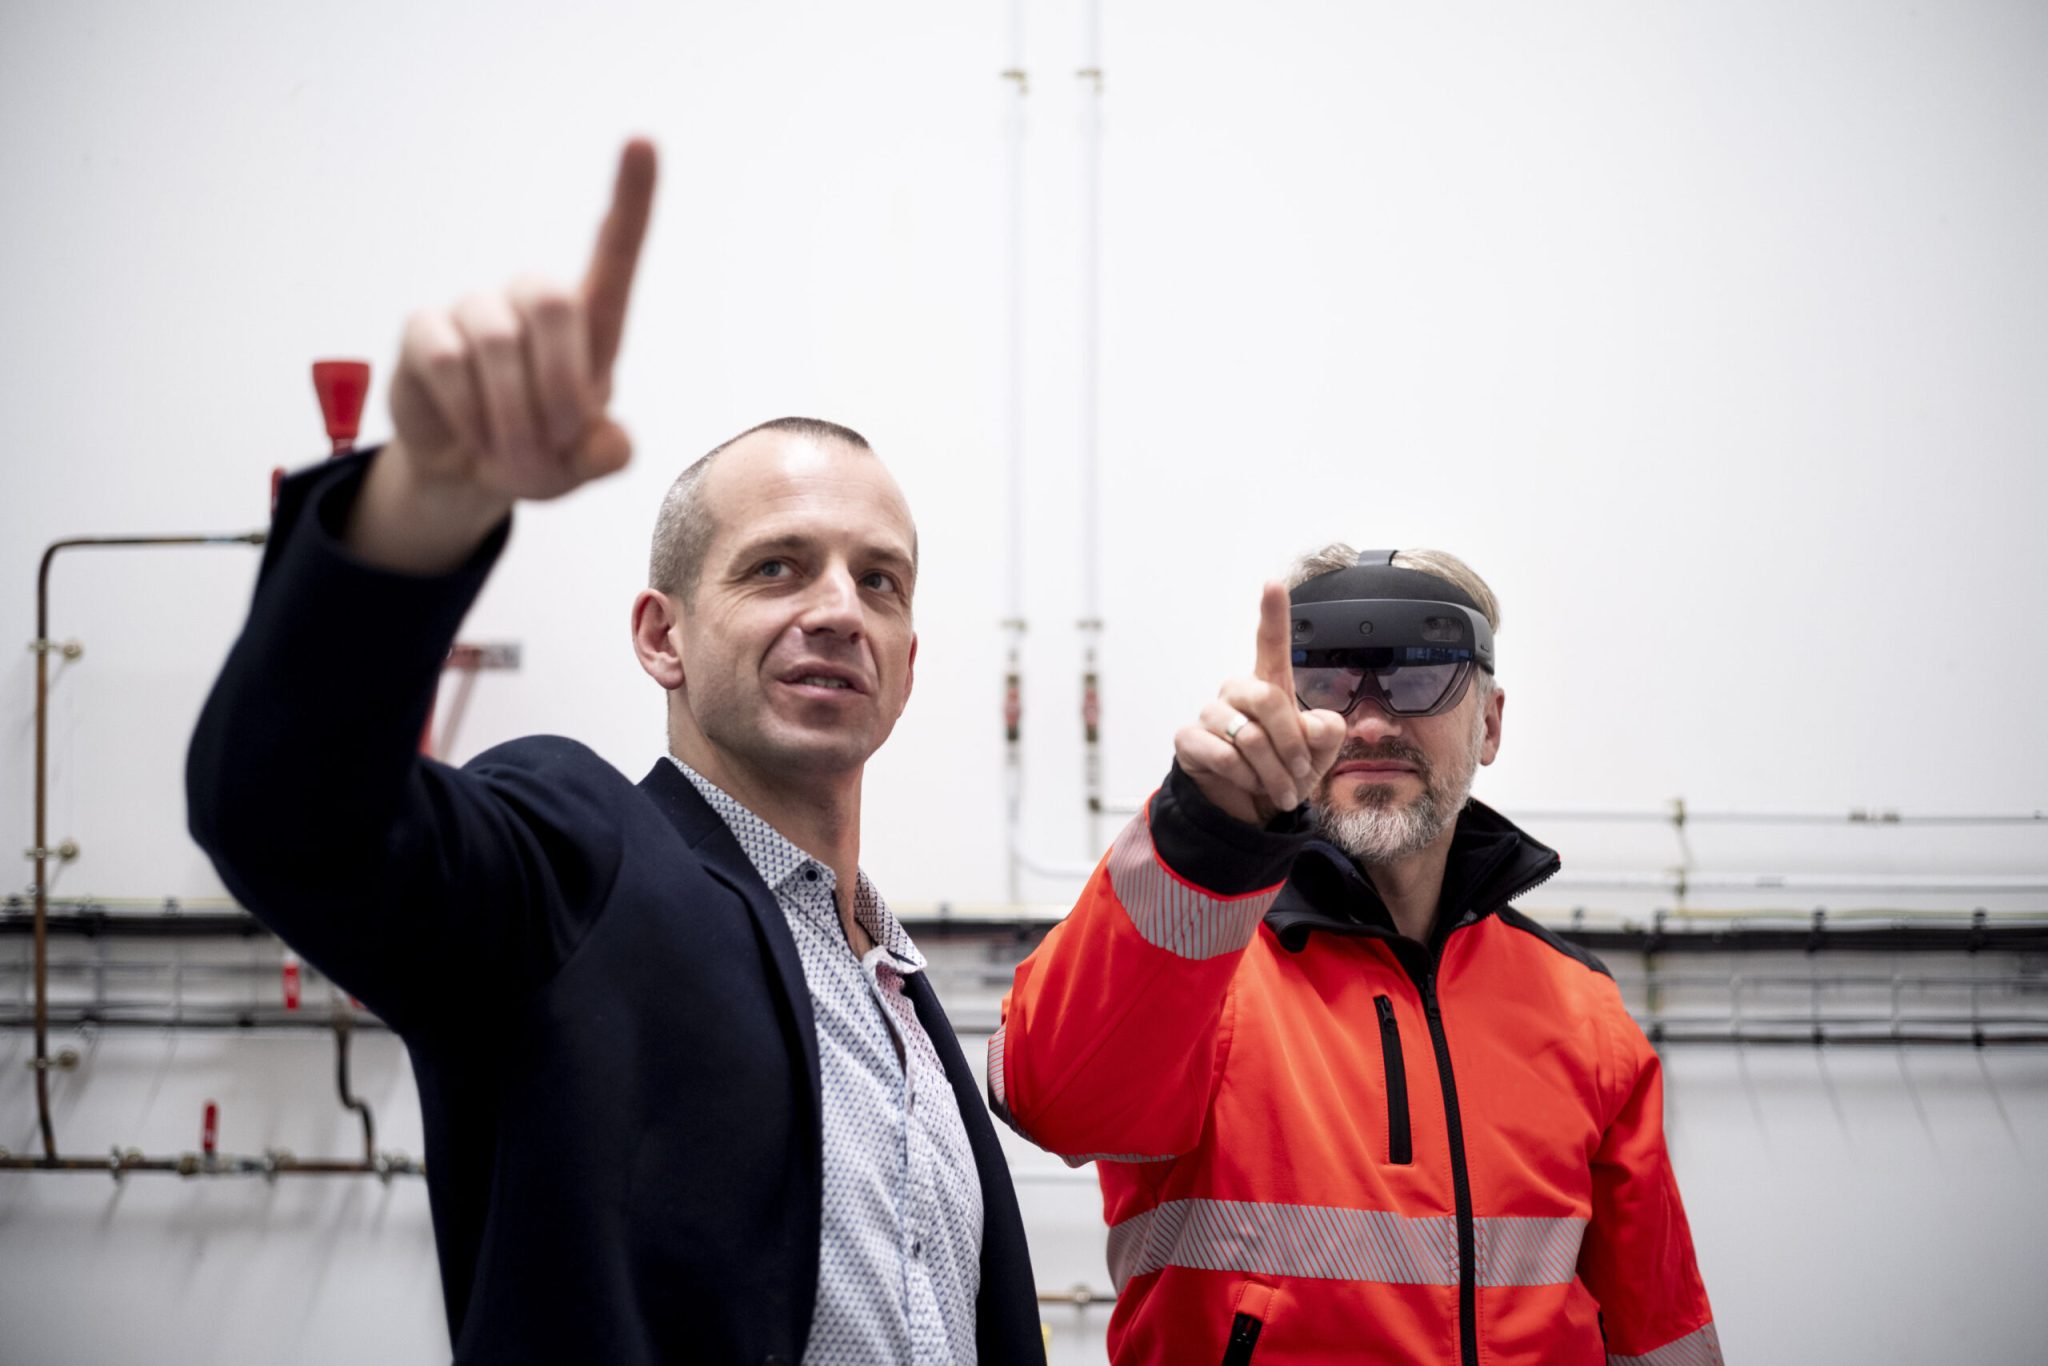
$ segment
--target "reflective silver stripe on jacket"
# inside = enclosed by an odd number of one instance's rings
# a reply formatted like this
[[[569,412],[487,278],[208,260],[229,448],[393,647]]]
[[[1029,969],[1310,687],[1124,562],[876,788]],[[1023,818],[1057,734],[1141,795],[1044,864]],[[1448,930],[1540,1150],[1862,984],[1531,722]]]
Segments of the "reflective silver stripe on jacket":
[[[1457,1220],[1447,1216],[1411,1218],[1387,1211],[1202,1199],[1173,1200],[1114,1225],[1108,1235],[1108,1265],[1119,1294],[1133,1278],[1171,1266],[1387,1284],[1456,1286],[1459,1282]],[[1584,1219],[1500,1216],[1475,1219],[1478,1285],[1485,1287],[1571,1284],[1586,1223]]]
[[[1095,1162],[1138,1164],[1172,1161],[1177,1159],[1178,1154],[1151,1155],[1143,1154],[1088,1153],[1071,1155],[1061,1154],[1061,1160],[1070,1167],[1076,1168]]]
[[[1697,1330],[1645,1354],[1627,1356],[1610,1354],[1607,1358],[1608,1366],[1723,1366],[1723,1358],[1715,1325],[1711,1322]]]
[[[1107,863],[1112,888],[1144,941],[1187,959],[1202,960],[1241,950],[1251,942],[1258,925],[1278,894],[1281,884],[1237,898],[1217,898],[1177,878],[1160,863],[1143,814],[1129,822],[1112,846]]]
[[[1010,1115],[1007,1104],[1007,1092],[1004,1062],[1006,1023],[999,1026],[989,1040],[987,1047],[986,1085],[993,1112],[1014,1129],[1016,1125]]]

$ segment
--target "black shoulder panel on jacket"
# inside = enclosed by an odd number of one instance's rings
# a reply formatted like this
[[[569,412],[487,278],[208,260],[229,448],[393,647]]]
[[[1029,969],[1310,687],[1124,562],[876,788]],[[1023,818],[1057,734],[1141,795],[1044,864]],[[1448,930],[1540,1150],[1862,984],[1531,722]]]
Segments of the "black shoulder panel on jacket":
[[[1502,922],[1536,937],[1563,955],[1576,961],[1591,970],[1612,979],[1613,974],[1599,958],[1590,951],[1566,940],[1551,930],[1511,907],[1504,907],[1496,914]]]

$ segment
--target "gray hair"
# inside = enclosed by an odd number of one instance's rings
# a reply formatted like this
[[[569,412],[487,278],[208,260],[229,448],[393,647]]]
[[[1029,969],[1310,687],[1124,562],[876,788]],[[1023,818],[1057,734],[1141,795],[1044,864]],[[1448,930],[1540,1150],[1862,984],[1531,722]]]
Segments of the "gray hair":
[[[1391,561],[1394,566],[1423,572],[1447,581],[1465,593],[1478,608],[1490,627],[1497,633],[1502,622],[1498,598],[1484,580],[1460,558],[1446,551],[1425,548],[1399,551]],[[1355,565],[1358,551],[1346,543],[1333,542],[1296,559],[1284,580],[1289,591],[1314,578]],[[1496,685],[1493,675],[1475,669],[1482,703],[1490,696]]]
[[[748,437],[765,431],[782,432],[818,441],[833,440],[862,451],[873,453],[868,441],[855,430],[826,420],[803,417],[784,417],[761,423],[720,444],[687,467],[673,482],[660,505],[652,540],[648,584],[657,591],[686,600],[692,596],[701,576],[704,560],[717,529],[702,486],[712,463],[723,452]]]

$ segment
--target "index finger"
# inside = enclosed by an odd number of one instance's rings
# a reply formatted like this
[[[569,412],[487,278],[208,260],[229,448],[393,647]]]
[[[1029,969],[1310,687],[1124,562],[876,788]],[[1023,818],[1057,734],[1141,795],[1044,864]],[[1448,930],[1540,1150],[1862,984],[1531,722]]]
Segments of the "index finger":
[[[1293,697],[1294,693],[1291,646],[1292,624],[1288,592],[1281,583],[1269,581],[1263,587],[1254,676]]]
[[[656,156],[652,143],[642,137],[629,141],[621,154],[611,205],[601,227],[582,290],[589,331],[592,371],[600,381],[608,379],[621,342],[630,293],[650,215],[655,180]]]

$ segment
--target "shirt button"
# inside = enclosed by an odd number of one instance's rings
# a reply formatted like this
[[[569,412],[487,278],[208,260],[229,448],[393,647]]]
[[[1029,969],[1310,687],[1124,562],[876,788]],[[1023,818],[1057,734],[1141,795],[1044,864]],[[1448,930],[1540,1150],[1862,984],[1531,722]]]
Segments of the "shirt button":
[[[806,868],[804,875],[806,880],[814,882],[818,880],[819,874],[815,868]]]
[[[923,1244],[921,1240],[913,1241],[913,1246],[912,1251],[913,1257],[921,1259],[923,1254]]]

